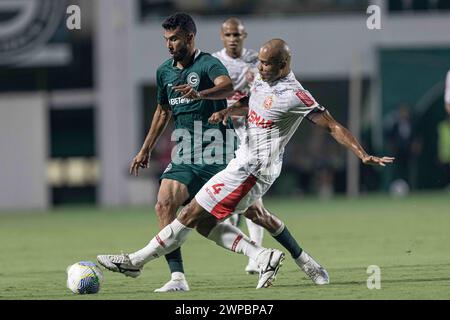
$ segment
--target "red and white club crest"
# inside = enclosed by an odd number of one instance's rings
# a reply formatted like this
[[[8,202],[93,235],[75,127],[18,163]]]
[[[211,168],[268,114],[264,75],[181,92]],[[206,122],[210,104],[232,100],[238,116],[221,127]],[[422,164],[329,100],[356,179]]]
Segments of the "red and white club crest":
[[[265,98],[264,103],[264,108],[266,109],[270,109],[272,107],[273,101],[273,97],[271,96],[269,96]]]

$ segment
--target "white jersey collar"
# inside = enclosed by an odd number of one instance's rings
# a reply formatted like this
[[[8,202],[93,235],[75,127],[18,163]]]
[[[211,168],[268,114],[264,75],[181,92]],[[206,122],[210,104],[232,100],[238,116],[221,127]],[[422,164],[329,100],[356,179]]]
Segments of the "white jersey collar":
[[[229,60],[235,61],[233,60],[243,59],[247,53],[248,50],[245,48],[242,49],[242,51],[241,56],[237,58],[233,58],[226,53],[226,48],[223,48],[221,51],[222,56]]]
[[[269,83],[266,84],[272,87],[280,83],[284,83],[289,82],[296,81],[295,75],[294,75],[293,71],[290,71],[290,73],[284,77],[277,80],[273,82]]]

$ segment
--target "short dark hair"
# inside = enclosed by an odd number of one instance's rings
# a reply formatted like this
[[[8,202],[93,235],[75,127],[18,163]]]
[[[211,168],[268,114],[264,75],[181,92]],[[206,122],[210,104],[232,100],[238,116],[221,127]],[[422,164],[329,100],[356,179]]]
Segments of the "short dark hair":
[[[175,13],[164,20],[162,27],[167,30],[172,30],[177,28],[178,26],[179,28],[187,33],[192,33],[195,35],[197,30],[196,27],[195,23],[191,16],[185,13]]]

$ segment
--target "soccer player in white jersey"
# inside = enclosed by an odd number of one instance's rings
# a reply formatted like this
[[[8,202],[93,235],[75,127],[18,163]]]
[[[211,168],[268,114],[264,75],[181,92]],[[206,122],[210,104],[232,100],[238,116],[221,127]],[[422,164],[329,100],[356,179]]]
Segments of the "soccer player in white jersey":
[[[449,116],[450,116],[450,70],[449,70],[446,77],[445,92],[445,104],[446,110]]]
[[[257,245],[244,235],[234,226],[217,222],[228,217],[232,214],[245,212],[257,199],[261,198],[280,174],[284,148],[303,119],[307,118],[314,123],[328,130],[335,140],[349,149],[365,164],[385,166],[394,161],[392,157],[377,157],[368,155],[350,132],[336,121],[327,110],[318,104],[296,79],[290,68],[290,51],[286,43],[280,39],[273,39],[265,44],[259,51],[259,76],[252,86],[250,100],[241,100],[232,107],[213,114],[210,119],[212,123],[222,121],[227,116],[248,114],[247,139],[242,141],[234,159],[230,161],[226,169],[213,176],[202,188],[188,205],[184,207],[177,218],[173,222],[163,229],[142,249],[128,255],[101,255],[97,257],[98,261],[109,270],[135,277],[139,275],[145,264],[174,250],[183,244],[192,230],[196,228],[199,233],[223,247],[238,253],[242,253],[256,261],[260,268],[260,273],[257,288],[267,287],[272,284],[285,255],[277,249],[267,249]],[[305,272],[317,283],[328,283],[328,275],[325,270],[303,251],[302,255],[307,258]],[[198,93],[190,89],[187,97],[197,98]]]
[[[234,94],[226,99],[229,107],[236,103],[242,98],[248,96],[251,85],[257,73],[258,53],[254,50],[244,48],[244,41],[247,36],[244,26],[240,20],[236,18],[229,18],[221,25],[221,39],[224,45],[223,49],[212,54],[212,55],[220,60],[227,69],[233,84],[234,90]],[[263,239],[263,228],[246,217],[246,222],[250,239],[261,246]],[[245,139],[245,116],[234,116],[232,120],[235,131],[240,141]],[[249,259],[248,263],[244,270],[249,274],[255,274],[259,272],[257,264],[254,260]],[[239,215],[233,215],[225,221],[237,226],[238,222]],[[263,206],[262,199],[257,199],[258,209],[255,205],[255,210],[259,209]],[[253,211],[253,208],[248,209]]]

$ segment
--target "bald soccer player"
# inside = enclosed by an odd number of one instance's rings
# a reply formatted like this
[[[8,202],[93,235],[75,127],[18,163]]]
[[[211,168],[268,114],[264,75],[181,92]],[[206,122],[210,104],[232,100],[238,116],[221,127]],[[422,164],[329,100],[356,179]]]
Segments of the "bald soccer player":
[[[259,75],[253,84],[250,99],[243,98],[232,107],[214,113],[209,119],[210,123],[220,123],[228,116],[248,115],[247,132],[247,139],[241,143],[235,157],[224,170],[213,176],[201,189],[190,203],[184,207],[177,218],[154,237],[144,248],[131,254],[111,255],[101,255],[96,258],[103,266],[112,271],[124,273],[132,271],[139,274],[145,264],[174,250],[182,245],[194,227],[202,235],[227,249],[244,254],[258,263],[260,272],[257,288],[269,287],[273,283],[284,258],[284,254],[276,249],[267,249],[254,243],[234,226],[218,222],[233,214],[245,212],[251,205],[265,194],[281,172],[283,151],[286,145],[304,118],[328,130],[335,140],[353,152],[364,164],[385,166],[394,161],[392,157],[376,157],[367,154],[355,138],[346,128],[339,124],[323,106],[319,105],[309,92],[297,81],[290,67],[291,53],[286,43],[280,39],[273,39],[263,45],[259,53]],[[299,258],[306,268],[302,268],[315,283],[329,283],[328,273],[304,251]]]
[[[179,208],[190,201],[205,183],[214,175],[226,167],[226,162],[214,163],[209,163],[202,157],[199,161],[195,161],[195,151],[199,150],[202,156],[210,143],[201,137],[197,137],[195,132],[197,126],[204,132],[208,130],[217,130],[225,135],[226,127],[221,124],[215,125],[208,124],[208,118],[215,112],[227,107],[226,99],[234,90],[226,69],[218,59],[202,51],[196,47],[195,39],[197,28],[192,17],[184,13],[176,13],[165,19],[162,25],[164,31],[163,35],[167,49],[171,57],[159,66],[156,76],[157,82],[157,105],[150,128],[141,149],[134,158],[130,167],[130,173],[137,176],[140,169],[148,168],[152,152],[171,118],[173,118],[176,132],[183,131],[184,135],[192,137],[192,147],[182,155],[188,161],[171,161],[160,178],[160,183],[155,210],[161,230],[174,220]],[[190,291],[184,271],[181,251],[179,247],[166,256],[171,275],[170,280],[161,287],[154,292]],[[192,87],[196,91],[196,96],[185,97],[185,92]],[[225,139],[222,148],[228,148]],[[134,276],[131,271],[129,275]]]
[[[244,41],[247,37],[247,33],[244,26],[240,20],[236,18],[229,18],[221,25],[221,39],[225,48],[221,50],[212,54],[212,55],[220,60],[227,69],[233,84],[234,91],[233,95],[227,98],[227,106],[231,106],[242,98],[248,96],[252,84],[257,73],[258,53],[254,50],[244,48]],[[247,226],[250,239],[261,246],[263,239],[263,228],[249,219],[245,219]],[[245,140],[245,116],[234,116],[232,120],[235,131],[239,141]],[[248,263],[244,270],[249,274],[256,274],[260,272],[255,260],[249,259]],[[237,226],[238,222],[238,215],[234,215],[225,221]],[[262,199],[259,199],[255,204],[254,210],[262,210],[263,206]]]

